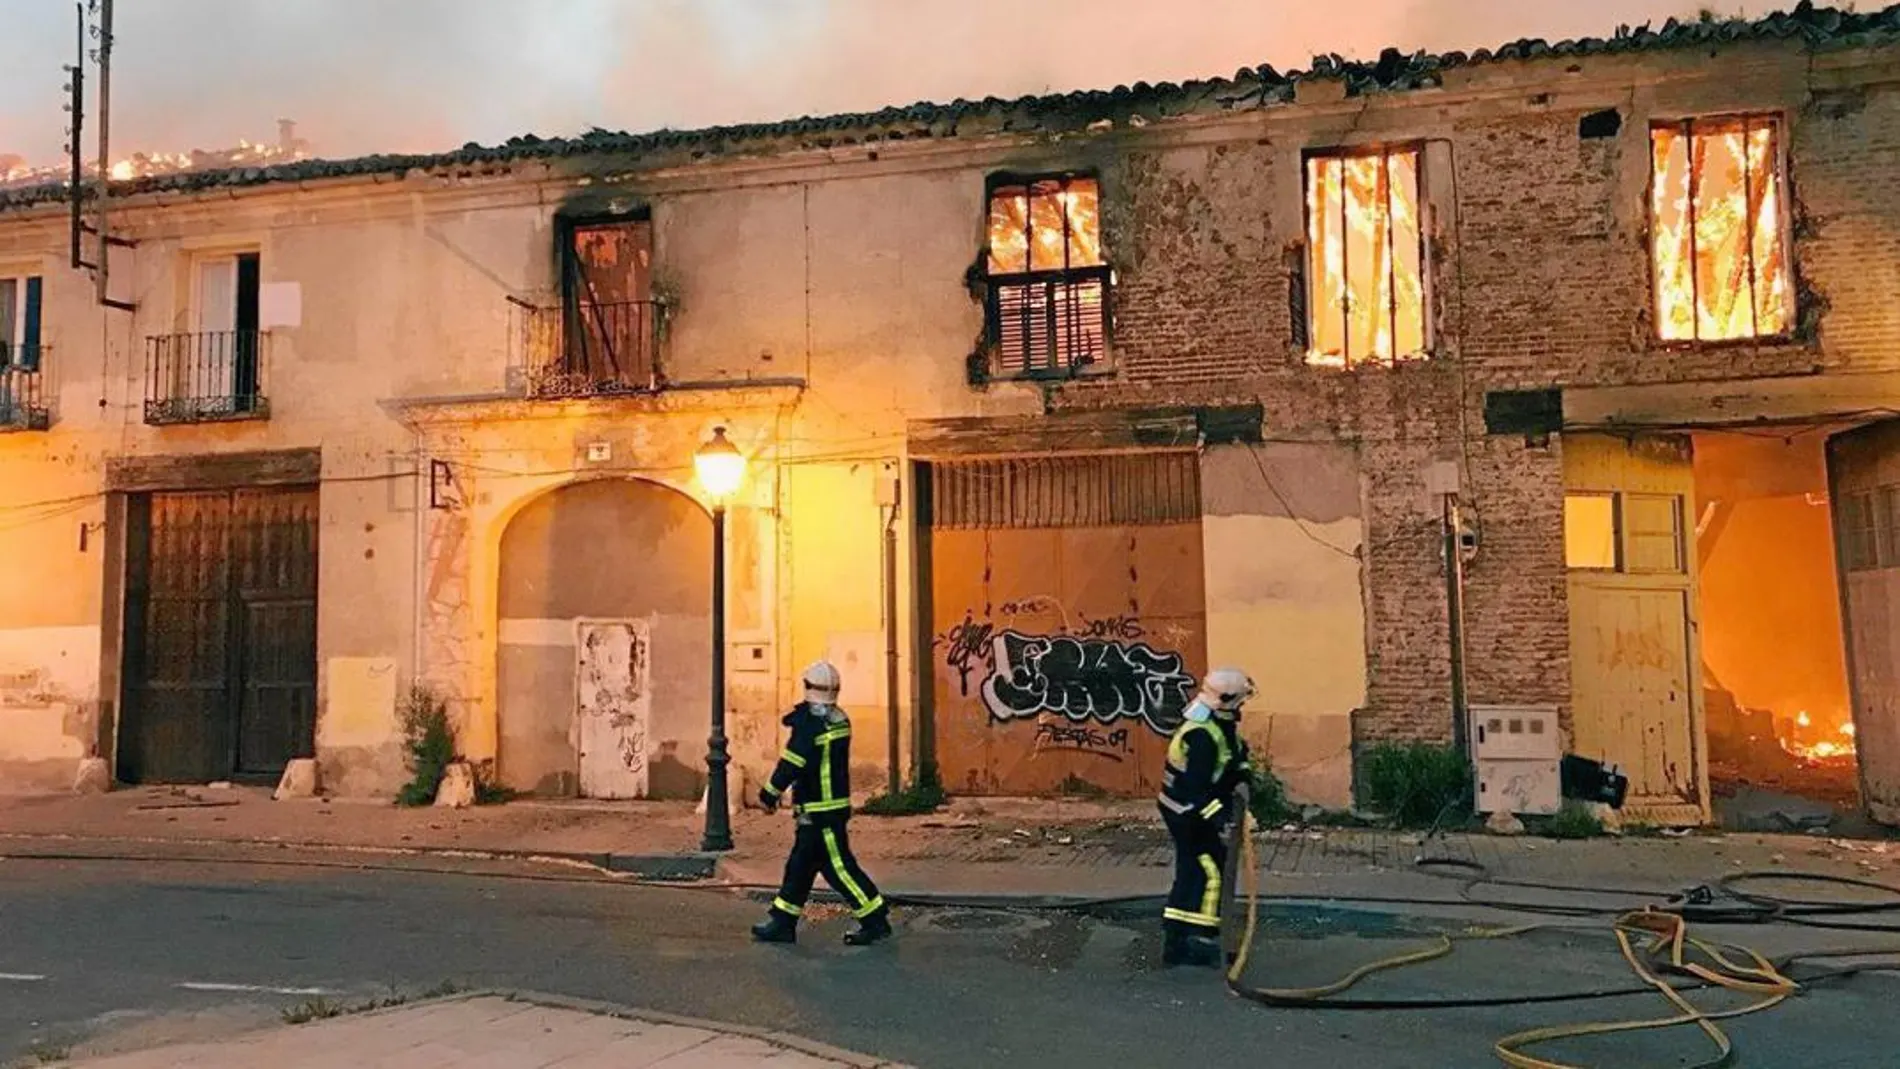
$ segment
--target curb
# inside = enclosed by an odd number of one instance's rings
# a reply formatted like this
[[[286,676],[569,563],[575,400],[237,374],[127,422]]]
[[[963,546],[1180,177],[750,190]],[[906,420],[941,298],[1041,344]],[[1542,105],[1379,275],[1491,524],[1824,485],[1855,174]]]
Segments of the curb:
[[[463,859],[575,863],[614,873],[633,875],[653,882],[687,882],[711,879],[717,874],[718,855],[692,852],[651,854],[618,854],[602,852],[421,846],[380,846],[309,841],[214,838],[183,838],[0,832],[0,842],[50,842],[235,848]]]
[[[429,1005],[434,1003],[490,997],[553,1009],[566,1010],[619,1019],[672,1025],[755,1039],[783,1048],[849,1065],[856,1069],[916,1069],[907,1064],[849,1051],[781,1031],[632,1008],[611,1003],[528,991],[491,990],[456,994],[440,1000],[426,1000],[410,1005]]]
[[[402,1014],[423,1008],[487,998],[620,1020],[684,1027],[719,1034],[755,1039],[771,1045],[847,1065],[855,1069],[916,1069],[908,1064],[861,1054],[781,1031],[645,1010],[611,1003],[523,990],[480,989],[343,1014],[343,1018],[369,1018]],[[205,1043],[158,1045],[147,1050],[162,1051],[173,1048],[228,1044],[309,1027],[308,1023],[269,1026],[245,1031]],[[60,1067],[84,1066],[86,1062],[63,1059],[50,1064]],[[108,1057],[118,1057],[135,1052],[123,1052]]]

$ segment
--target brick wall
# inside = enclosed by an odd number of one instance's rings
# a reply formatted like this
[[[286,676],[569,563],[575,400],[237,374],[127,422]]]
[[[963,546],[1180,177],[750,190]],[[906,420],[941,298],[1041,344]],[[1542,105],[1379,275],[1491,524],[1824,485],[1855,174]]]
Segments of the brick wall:
[[[1354,441],[1359,449],[1366,514],[1370,697],[1359,721],[1360,738],[1450,738],[1449,651],[1438,503],[1426,493],[1424,470],[1435,461],[1454,461],[1483,534],[1482,550],[1470,568],[1466,608],[1468,689],[1472,702],[1569,703],[1568,626],[1562,546],[1563,443],[1485,436],[1482,411],[1486,390],[1682,382],[1892,368],[1900,358],[1900,155],[1900,93],[1884,87],[1808,96],[1805,87],[1777,96],[1779,81],[1725,86],[1707,57],[1672,55],[1623,65],[1628,85],[1603,84],[1568,96],[1535,80],[1565,77],[1558,65],[1521,65],[1522,96],[1451,106],[1419,94],[1370,101],[1342,132],[1338,112],[1285,107],[1257,141],[1128,153],[1104,172],[1109,249],[1117,268],[1115,380],[1069,388],[1059,406],[1260,401],[1270,437]],[[1653,342],[1647,236],[1650,119],[1770,106],[1791,115],[1791,180],[1802,315],[1817,327],[1794,342],[1670,350]],[[1288,286],[1302,237],[1299,150],[1380,139],[1425,141],[1433,227],[1436,352],[1428,364],[1343,371],[1306,368],[1294,344]],[[1579,120],[1613,106],[1623,121],[1615,137],[1583,138]]]

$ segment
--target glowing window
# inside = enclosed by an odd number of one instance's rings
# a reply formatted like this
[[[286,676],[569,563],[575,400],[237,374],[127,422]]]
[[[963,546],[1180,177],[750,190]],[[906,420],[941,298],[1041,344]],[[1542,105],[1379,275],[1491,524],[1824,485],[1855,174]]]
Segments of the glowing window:
[[[1567,566],[1572,569],[1614,571],[1619,567],[1619,521],[1616,497],[1608,493],[1567,495],[1565,501],[1565,538]]]
[[[1773,117],[1751,116],[1660,124],[1652,128],[1652,178],[1651,239],[1658,337],[1667,342],[1722,341],[1777,336],[1789,332],[1795,311],[1784,210],[1784,178],[1781,160],[1781,123]]]
[[[1105,358],[1110,271],[1104,259],[1099,210],[1099,186],[1095,178],[1064,176],[1003,183],[992,189],[989,199],[987,273],[989,283],[988,332],[998,373],[1006,375],[1069,373],[1097,364]]]
[[[1306,186],[1308,309],[1307,339],[1309,364],[1343,367],[1369,362],[1386,363],[1423,356],[1427,347],[1423,233],[1420,214],[1420,162],[1416,148],[1315,155],[1307,160]]]

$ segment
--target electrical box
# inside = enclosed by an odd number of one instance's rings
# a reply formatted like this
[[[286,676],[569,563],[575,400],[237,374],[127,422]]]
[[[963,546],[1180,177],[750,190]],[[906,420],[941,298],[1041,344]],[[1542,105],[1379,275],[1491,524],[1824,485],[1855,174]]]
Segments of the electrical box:
[[[1475,759],[1560,760],[1562,753],[1558,731],[1558,713],[1555,707],[1527,706],[1474,706],[1469,709],[1472,735],[1472,753]]]
[[[1560,763],[1556,761],[1491,760],[1477,762],[1476,810],[1486,815],[1498,812],[1526,815],[1553,815],[1562,808]]]
[[[1561,743],[1557,708],[1550,706],[1473,705],[1468,710],[1470,746],[1477,777],[1475,787],[1476,809],[1481,813],[1507,812],[1515,814],[1550,815],[1562,808]]]

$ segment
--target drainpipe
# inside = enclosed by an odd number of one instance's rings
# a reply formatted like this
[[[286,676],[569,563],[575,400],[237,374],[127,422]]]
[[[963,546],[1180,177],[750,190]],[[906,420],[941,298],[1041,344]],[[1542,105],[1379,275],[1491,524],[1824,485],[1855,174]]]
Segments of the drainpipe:
[[[887,708],[887,789],[894,796],[901,790],[900,758],[899,647],[897,579],[897,522],[900,509],[901,488],[896,471],[890,471],[880,478],[880,496],[888,496],[889,502],[883,533],[883,567]]]

